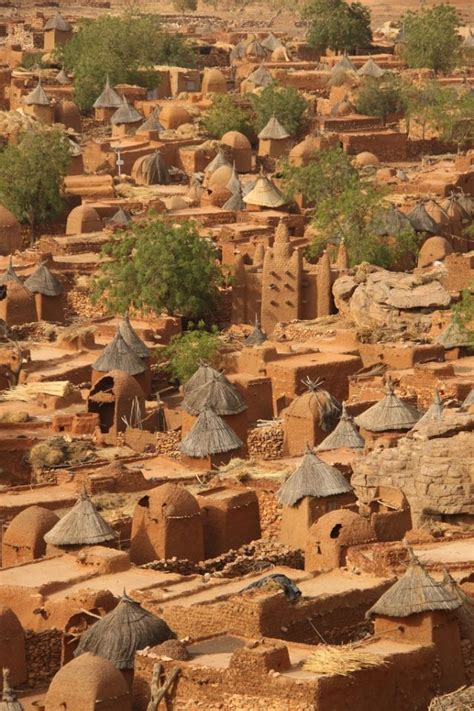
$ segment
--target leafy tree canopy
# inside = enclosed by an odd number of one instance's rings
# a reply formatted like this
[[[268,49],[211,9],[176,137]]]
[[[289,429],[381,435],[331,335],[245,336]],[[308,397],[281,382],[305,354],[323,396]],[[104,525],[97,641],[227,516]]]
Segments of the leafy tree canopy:
[[[5,149],[0,152],[0,202],[12,212],[20,222],[27,222],[32,230],[32,242],[35,237],[37,227],[58,216],[64,207],[61,195],[62,184],[70,161],[70,146],[67,140],[59,130],[46,128],[40,128],[23,133],[17,144],[9,143]]]
[[[370,46],[372,39],[370,10],[358,2],[349,3],[342,0],[310,0],[304,9],[304,17],[309,21],[308,40],[310,46],[323,53],[328,49],[338,52],[344,51],[349,53]]]
[[[293,87],[281,87],[274,83],[262,89],[264,90],[259,94],[251,94],[250,99],[255,116],[254,123],[256,132],[260,132],[268,122],[270,118],[274,115],[291,136],[297,135],[303,128],[305,121],[305,113],[307,106],[305,99],[299,91]]]
[[[193,66],[195,56],[180,35],[167,33],[162,29],[158,15],[145,15],[129,14],[123,17],[103,16],[93,20],[82,20],[71,41],[56,50],[56,58],[63,63],[66,70],[75,74],[75,100],[82,110],[89,110],[103,89],[108,74],[112,84],[123,83],[135,83],[152,89],[158,82],[157,74],[151,71],[156,64],[171,64],[181,66]]]
[[[384,125],[388,115],[397,112],[405,112],[407,104],[405,91],[403,83],[399,76],[392,74],[387,74],[379,79],[369,77],[363,81],[357,92],[355,103],[356,109],[358,113],[370,116],[378,116],[382,118]]]
[[[194,224],[173,225],[157,217],[142,223],[133,223],[124,230],[114,234],[104,249],[104,255],[110,260],[104,262],[94,284],[92,296],[94,302],[102,301],[112,313],[121,313],[130,308],[143,311],[166,312],[191,318],[203,316],[211,310],[214,304],[221,279],[221,271],[216,261],[216,252],[212,243],[200,236]]]
[[[474,346],[474,294],[472,290],[474,285],[471,285],[471,289],[466,289],[462,291],[460,301],[452,307],[453,317],[453,321],[460,329],[462,333],[466,334],[470,346]]]
[[[190,323],[186,332],[172,337],[170,344],[163,352],[163,357],[169,362],[167,369],[173,378],[177,379],[180,383],[185,383],[194,373],[198,368],[201,362],[205,362],[213,366],[217,365],[221,344],[218,334],[218,330],[215,326],[210,331],[206,331],[204,321],[199,321],[196,328]]]
[[[286,166],[283,171],[283,180],[286,195],[290,198],[296,193],[301,193],[313,207],[313,216],[312,223],[317,235],[309,249],[309,257],[319,257],[325,248],[338,244],[344,238],[351,265],[367,262],[388,268],[393,267],[399,260],[415,256],[417,251],[417,239],[414,231],[410,228],[398,234],[387,237],[380,236],[380,229],[383,222],[384,202],[385,192],[362,179],[352,164],[350,157],[338,147],[321,152],[308,166],[300,167]]]
[[[207,132],[214,138],[219,139],[228,131],[238,131],[246,135],[251,134],[250,122],[251,120],[250,113],[238,105],[233,97],[227,94],[225,95],[214,95],[212,107],[207,111],[203,119],[203,125]]]
[[[458,26],[462,24],[458,12],[452,5],[443,3],[430,8],[422,8],[419,12],[408,11],[402,19],[402,24],[405,44],[403,54],[405,60],[410,68],[428,68],[438,72],[448,72],[456,65],[461,41],[457,31]]]

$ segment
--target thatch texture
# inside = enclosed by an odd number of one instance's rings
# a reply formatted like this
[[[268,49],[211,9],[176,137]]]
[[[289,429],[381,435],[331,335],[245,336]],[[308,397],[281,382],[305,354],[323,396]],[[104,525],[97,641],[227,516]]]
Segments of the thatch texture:
[[[370,59],[365,62],[365,64],[357,70],[357,74],[360,76],[375,78],[380,78],[386,73],[374,60]]]
[[[260,176],[257,180],[252,190],[244,195],[243,200],[247,205],[253,205],[262,207],[273,208],[282,207],[285,203],[285,199],[282,194],[270,179],[265,176]]]
[[[202,411],[194,425],[180,444],[179,448],[182,453],[190,457],[201,458],[211,455],[222,454],[241,448],[243,445],[242,441],[223,419],[212,409],[207,408]]]
[[[255,319],[255,323],[253,331],[247,336],[244,342],[245,346],[251,346],[260,345],[267,340],[266,335],[262,329],[258,318],[256,315]]]
[[[123,100],[117,92],[110,86],[109,78],[107,75],[105,86],[102,92],[96,100],[93,105],[94,108],[118,108],[123,104]]]
[[[255,590],[269,588],[283,591],[288,601],[293,602],[297,600],[302,595],[301,591],[293,581],[285,575],[280,573],[274,573],[252,582],[243,588],[239,593]]]
[[[317,447],[317,451],[329,451],[343,448],[352,449],[361,449],[365,447],[365,442],[355,426],[353,419],[347,412],[344,402],[342,408],[342,412],[340,420],[336,427]]]
[[[34,90],[27,95],[23,100],[23,103],[26,105],[50,106],[50,101],[41,84],[41,80],[39,80],[37,85]]]
[[[326,390],[321,387],[320,383],[307,378],[302,383],[307,386],[307,391],[295,399],[286,410],[286,416],[306,418],[310,415],[314,421],[317,421],[321,429],[325,432],[331,431],[337,424],[342,412],[342,406],[339,401]]]
[[[380,401],[355,418],[355,421],[358,426],[370,432],[397,431],[409,430],[414,426],[421,416],[420,412],[413,406],[404,402],[395,395],[392,385],[388,382],[386,390],[386,396]]]
[[[335,63],[332,69],[332,73],[342,70],[355,72],[356,70],[354,65],[345,54],[337,63]]]
[[[115,532],[99,513],[91,500],[86,494],[82,493],[74,506],[44,537],[45,542],[57,546],[95,545],[114,540],[116,536]]]
[[[48,296],[58,296],[62,293],[63,288],[59,280],[53,275],[44,262],[42,262],[35,271],[25,281],[23,285],[28,290],[33,293],[39,293]]]
[[[12,259],[10,255],[8,266],[6,270],[0,277],[0,286],[4,286],[9,282],[15,282],[19,284],[23,284],[13,268]]]
[[[422,416],[418,421],[412,429],[416,431],[418,430],[430,422],[443,420],[444,406],[440,396],[439,391],[435,389],[433,401],[429,408]]]
[[[209,162],[204,171],[206,175],[210,175],[214,172],[219,168],[226,166],[231,167],[231,166],[224,153],[220,148],[215,157]]]
[[[44,31],[55,30],[66,32],[72,31],[72,27],[70,24],[60,13],[56,13],[55,15],[48,19],[44,26]]]
[[[126,342],[118,329],[117,332],[110,344],[104,349],[102,353],[93,364],[93,369],[100,372],[109,372],[113,370],[120,370],[131,375],[136,375],[145,371],[146,367],[142,360]]]
[[[280,504],[290,507],[295,505],[303,498],[307,496],[322,498],[352,492],[352,488],[339,470],[323,462],[312,450],[308,448],[301,463],[280,488],[277,493],[277,498]]]
[[[201,363],[198,368],[188,381],[184,384],[183,389],[184,394],[186,395],[193,390],[200,387],[213,379],[213,378],[221,376],[220,372],[206,363]]]
[[[283,46],[282,42],[277,38],[270,32],[268,36],[261,41],[261,45],[266,49],[271,52],[278,48]]]
[[[376,215],[375,220],[374,230],[378,236],[396,236],[410,228],[411,226],[410,220],[399,210],[395,206],[381,209]]]
[[[128,314],[126,314],[121,321],[118,327],[118,331],[126,343],[140,359],[148,358],[150,356],[150,352],[131,325]]]
[[[159,119],[159,110],[157,106],[155,108],[144,122],[139,128],[139,132],[148,132],[155,131],[160,132],[164,130],[164,127],[160,124]]]
[[[456,611],[461,637],[470,640],[474,645],[474,599],[466,594],[446,569],[444,572],[443,583],[449,593],[457,597],[461,604]]]
[[[120,207],[114,215],[107,222],[107,224],[112,225],[118,227],[126,227],[132,220],[130,214],[121,207]]]
[[[388,662],[379,655],[372,653],[361,647],[356,647],[349,645],[334,646],[326,645],[318,645],[314,652],[303,662],[303,669],[310,672],[321,675],[334,675],[349,676],[359,670],[377,667],[387,666]]]
[[[435,581],[426,571],[417,558],[412,555],[412,559],[404,575],[382,595],[376,603],[367,611],[367,617],[378,615],[387,617],[404,618],[412,615],[430,611],[455,610],[461,606],[461,602],[456,594],[451,591],[444,585]]]
[[[159,150],[153,153],[145,156],[139,161],[136,178],[141,180],[147,185],[166,185],[170,184],[171,180],[167,166]]]
[[[438,234],[439,231],[438,227],[432,218],[428,213],[423,202],[419,202],[407,215],[407,217],[415,231],[426,232],[433,234]]]
[[[248,75],[247,80],[255,85],[264,87],[268,86],[273,83],[273,78],[270,72],[262,65],[261,65]]]
[[[269,120],[265,126],[258,135],[258,138],[262,140],[282,140],[288,138],[290,134],[286,130],[281,124],[275,116],[273,115]]]
[[[111,123],[114,125],[128,124],[132,123],[136,123],[143,120],[143,116],[124,98],[122,104],[117,109],[114,113],[111,118]]]
[[[236,212],[243,211],[245,208],[245,204],[242,195],[242,191],[233,193],[231,197],[223,204],[222,209],[231,211]]]
[[[71,83],[70,79],[69,78],[64,69],[63,67],[58,73],[55,78],[56,82],[62,85],[67,85]]]
[[[430,703],[428,711],[472,711],[474,708],[474,685],[462,687],[450,693],[435,697]]]
[[[470,345],[469,333],[465,330],[461,328],[459,324],[452,320],[451,322],[441,333],[436,340],[436,343],[440,344],[446,349],[462,347],[466,347]]]
[[[233,195],[240,194],[242,190],[240,180],[237,173],[234,162],[232,169],[232,173],[230,178],[226,185],[226,187]]]
[[[242,397],[234,385],[222,374],[218,373],[207,380],[199,387],[194,386],[190,389],[188,384],[182,404],[183,409],[195,416],[210,408],[219,416],[239,414],[248,408]]]
[[[138,603],[124,594],[114,610],[106,615],[83,633],[75,653],[76,657],[84,653],[89,652],[109,660],[119,669],[132,669],[134,665],[134,658],[137,651],[149,646],[155,646],[167,640],[176,638],[175,634],[164,621],[147,611]]]

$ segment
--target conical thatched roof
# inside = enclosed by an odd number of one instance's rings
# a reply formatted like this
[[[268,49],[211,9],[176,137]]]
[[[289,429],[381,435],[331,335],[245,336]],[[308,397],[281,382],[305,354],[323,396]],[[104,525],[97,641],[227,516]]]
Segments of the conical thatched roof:
[[[12,259],[10,255],[8,266],[6,270],[0,277],[0,286],[3,286],[9,282],[15,282],[21,284],[23,284],[13,268]]]
[[[259,321],[258,316],[255,316],[255,323],[253,331],[248,335],[244,342],[245,346],[251,346],[260,345],[268,339],[265,334],[261,328],[261,325]]]
[[[354,65],[345,54],[337,63],[335,63],[330,73],[335,73],[338,71],[343,70],[347,71],[348,70],[355,72],[356,70]]]
[[[461,347],[466,347],[470,345],[469,333],[460,326],[454,319],[441,333],[436,339],[436,343],[440,344],[446,349]]]
[[[242,397],[234,385],[221,373],[217,373],[204,382],[201,386],[189,388],[189,381],[182,404],[183,409],[195,416],[210,408],[217,414],[221,416],[239,414],[248,408]]]
[[[121,334],[118,330],[112,341],[108,344],[92,366],[94,370],[102,372],[109,372],[113,370],[120,370],[131,375],[136,375],[145,371],[146,367],[142,360],[126,342]]]
[[[285,200],[282,194],[270,179],[263,175],[258,178],[254,187],[251,191],[244,195],[243,199],[244,203],[257,206],[269,208],[275,208],[283,206],[285,204]]]
[[[55,81],[62,85],[66,85],[70,83],[70,80],[63,67],[58,73],[55,78]]]
[[[149,646],[155,646],[169,639],[175,639],[176,635],[163,620],[144,609],[141,605],[124,594],[115,609],[94,624],[82,634],[77,648],[74,653],[76,657],[84,653],[89,652],[109,660],[119,669],[133,669],[135,655],[137,651]]]
[[[351,449],[364,449],[365,443],[354,424],[353,418],[347,412],[345,404],[343,402],[341,417],[339,422],[336,427],[317,447],[317,451],[327,451],[344,448]]]
[[[164,128],[159,122],[159,111],[157,106],[139,128],[139,131],[156,131],[160,132],[164,130]]]
[[[123,100],[117,92],[110,86],[109,78],[107,75],[105,86],[102,92],[96,100],[93,105],[94,108],[119,108],[123,104]]]
[[[6,668],[3,668],[3,686],[0,704],[0,711],[24,711],[22,704],[18,701],[17,696],[11,687],[9,682],[10,670]]]
[[[462,194],[457,198],[458,205],[460,205],[464,212],[470,217],[474,216],[474,198],[468,195]]]
[[[258,37],[252,37],[245,47],[245,56],[261,57],[265,57],[267,53],[267,50],[257,38]]]
[[[295,505],[303,498],[308,496],[320,498],[352,492],[352,488],[339,470],[325,463],[316,455],[312,449],[308,448],[301,463],[281,487],[277,493],[277,498],[280,504],[290,507]]]
[[[209,162],[204,171],[206,174],[210,175],[218,169],[224,166],[230,166],[230,164],[221,148],[217,153],[213,159]]]
[[[261,41],[261,45],[268,50],[272,52],[279,47],[283,46],[282,42],[277,38],[270,32],[268,36]]]
[[[37,293],[49,296],[58,296],[63,292],[63,287],[57,278],[53,275],[44,262],[42,262],[34,272],[24,282],[23,286],[32,293]]]
[[[91,500],[86,493],[82,493],[73,508],[62,518],[45,534],[44,539],[47,543],[58,546],[95,545],[116,539],[116,535],[110,526],[102,517]]]
[[[118,331],[126,343],[134,352],[141,359],[150,357],[150,352],[131,325],[128,313],[123,318],[118,327]]]
[[[41,80],[39,80],[37,85],[34,90],[29,93],[23,100],[23,103],[27,105],[50,106],[50,101],[43,88],[41,84]]]
[[[436,234],[439,232],[439,228],[431,217],[427,212],[423,202],[419,202],[406,216],[410,222],[414,230],[428,232],[432,234]]]
[[[67,32],[71,30],[72,28],[70,24],[60,13],[56,13],[54,16],[48,19],[44,26],[45,31],[51,30],[55,30]]]
[[[233,193],[231,197],[223,204],[222,209],[236,212],[245,210],[245,204],[242,195],[241,189],[240,191]]]
[[[228,182],[227,181],[226,187],[233,195],[241,193],[241,184],[237,172],[235,168],[235,162],[232,168],[232,172]]]
[[[467,595],[453,577],[449,573],[446,569],[444,571],[443,584],[450,595],[457,597],[461,604],[456,611],[460,632],[462,638],[470,639],[474,644],[474,599]]]
[[[413,557],[404,575],[382,595],[376,603],[367,611],[367,617],[378,615],[389,617],[404,618],[416,614],[431,611],[454,610],[460,607],[461,603],[457,595],[450,591],[442,584],[435,581],[425,570],[419,561]]]
[[[231,61],[243,58],[245,55],[245,44],[243,41],[239,41],[231,51],[229,56]]]
[[[433,402],[428,409],[422,416],[418,421],[412,429],[416,431],[426,424],[433,421],[439,421],[443,419],[444,406],[439,393],[438,389],[435,389],[434,394]]]
[[[421,415],[415,407],[403,401],[395,395],[392,384],[389,382],[387,385],[385,398],[375,404],[360,415],[355,418],[355,421],[358,426],[368,431],[375,432],[406,430],[411,429],[416,423],[420,419]]]
[[[251,82],[257,86],[261,86],[264,87],[268,86],[273,82],[273,78],[270,72],[262,65],[261,65],[256,69],[247,77],[247,81]]]
[[[143,120],[143,116],[124,98],[122,104],[117,109],[114,113],[111,118],[111,123],[115,125],[128,124],[132,123],[136,123]]]
[[[121,207],[120,207],[114,215],[108,220],[107,224],[121,227],[126,227],[132,220],[130,214]]]
[[[206,363],[201,363],[198,368],[188,381],[183,385],[183,391],[185,395],[207,383],[214,378],[222,376],[220,372]]]
[[[182,453],[190,457],[201,458],[211,455],[226,453],[233,450],[238,449],[244,445],[241,440],[225,421],[213,409],[206,407],[200,414],[194,425],[181,442],[179,448]]]
[[[472,388],[470,392],[462,403],[463,407],[469,407],[474,405],[474,388]]]
[[[396,236],[405,230],[411,228],[411,223],[407,216],[395,207],[393,206],[379,211],[375,218],[374,230],[378,236]]]
[[[269,119],[269,120],[264,128],[260,132],[258,135],[258,138],[264,140],[282,140],[288,138],[290,135],[274,115]]]
[[[373,78],[379,78],[383,76],[385,72],[374,60],[370,59],[365,62],[365,64],[356,71],[359,76],[365,76]]]
[[[155,185],[159,184],[164,185],[168,185],[171,181],[168,168],[159,150],[146,156],[140,161],[137,172],[137,178],[141,178],[147,185]]]
[[[309,377],[301,381],[308,389],[292,401],[286,411],[287,415],[293,417],[308,418],[309,416],[315,421],[317,421],[321,429],[326,432],[330,432],[338,423],[342,412],[342,405],[329,391],[323,388],[320,381],[312,381]]]

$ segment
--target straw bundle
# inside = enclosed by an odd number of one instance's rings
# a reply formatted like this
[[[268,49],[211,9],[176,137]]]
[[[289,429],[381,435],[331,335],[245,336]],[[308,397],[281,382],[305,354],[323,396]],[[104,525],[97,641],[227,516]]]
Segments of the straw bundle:
[[[34,401],[39,394],[48,395],[58,397],[64,397],[73,392],[73,387],[69,381],[51,381],[47,382],[41,382],[21,384],[0,393],[0,400],[5,401],[17,401],[30,402]]]
[[[201,413],[193,426],[181,443],[179,447],[180,451],[187,456],[199,458],[217,454],[226,453],[238,449],[244,445],[235,433],[224,420],[211,409],[206,408]]]
[[[376,667],[387,666],[388,662],[381,656],[367,651],[359,647],[354,647],[349,645],[341,646],[320,645],[316,649],[303,663],[303,669],[316,674],[327,675],[336,675],[349,676],[355,672],[364,669]]]

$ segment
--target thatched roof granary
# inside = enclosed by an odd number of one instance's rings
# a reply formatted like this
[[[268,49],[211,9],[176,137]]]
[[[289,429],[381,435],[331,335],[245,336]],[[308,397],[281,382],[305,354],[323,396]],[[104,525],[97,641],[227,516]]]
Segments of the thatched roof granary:
[[[406,216],[411,224],[414,230],[418,232],[427,232],[432,234],[436,234],[439,232],[439,228],[433,219],[428,213],[423,202],[419,202]]]
[[[273,114],[263,129],[259,132],[258,137],[261,140],[283,140],[289,137],[290,135]]]
[[[233,61],[237,59],[242,59],[245,55],[245,43],[241,40],[234,46],[229,55],[230,60]]]
[[[113,125],[130,124],[136,123],[143,120],[143,116],[124,98],[121,104],[114,113],[111,118],[111,122]]]
[[[11,688],[9,680],[10,676],[10,670],[7,668],[3,668],[3,686],[0,704],[0,711],[24,711],[24,708],[18,700],[17,696],[12,688]]]
[[[99,108],[119,108],[123,104],[123,100],[117,92],[112,88],[110,84],[109,77],[107,76],[105,85],[104,89],[92,106],[96,109]]]
[[[251,346],[260,345],[267,340],[267,336],[262,329],[258,316],[255,316],[255,322],[254,327],[251,333],[247,337],[243,343],[247,346]]]
[[[48,19],[44,26],[44,31],[55,30],[64,32],[68,32],[72,30],[71,24],[58,12],[55,15]]]
[[[126,343],[134,352],[138,357],[143,359],[150,357],[150,352],[131,325],[128,313],[127,313],[120,322],[118,327],[118,331]]]
[[[357,70],[357,74],[360,76],[373,78],[377,79],[382,77],[386,72],[372,59],[368,59],[363,66],[362,66]]]
[[[124,594],[115,608],[83,633],[75,652],[76,657],[88,652],[104,658],[112,662],[117,669],[132,669],[134,665],[135,652],[149,646],[154,646],[170,639],[175,639],[176,635],[163,620],[144,609],[140,604]]]
[[[189,390],[189,383],[181,406],[190,414],[195,416],[210,408],[219,416],[237,415],[247,409],[247,405],[234,385],[221,373],[217,373],[208,379],[199,387],[194,386]]]
[[[33,293],[38,293],[47,296],[58,296],[63,292],[63,288],[60,282],[52,273],[48,268],[45,262],[42,262],[35,271],[24,282],[24,287]]]
[[[408,430],[412,428],[421,417],[420,412],[412,405],[403,401],[397,397],[394,391],[392,383],[388,381],[386,389],[386,396],[380,401],[355,418],[355,421],[358,426],[370,432],[399,431]]]
[[[104,372],[106,373],[113,370],[119,370],[132,375],[137,375],[145,371],[146,367],[141,359],[127,343],[118,329],[113,339],[105,348],[92,366],[95,371]]]
[[[243,198],[242,190],[241,189],[237,192],[234,192],[230,198],[222,205],[222,209],[231,211],[236,212],[243,211],[245,208],[245,204]]]
[[[59,84],[63,85],[67,85],[71,83],[71,81],[65,71],[63,67],[58,73],[55,78],[55,81]]]
[[[137,131],[137,133],[155,131],[161,133],[164,129],[159,120],[159,114],[160,112],[158,107],[155,107],[148,117],[140,127]]]
[[[259,67],[249,74],[246,81],[248,81],[252,83],[256,86],[266,87],[273,83],[273,78],[270,72],[261,64]]]
[[[466,639],[470,639],[472,645],[474,642],[474,599],[465,593],[461,587],[445,568],[444,573],[443,584],[450,594],[455,595],[459,600],[461,604],[456,611],[461,637]]]
[[[214,157],[208,164],[204,169],[204,173],[209,176],[219,168],[224,167],[222,166],[227,166],[231,167],[231,165],[227,159],[222,149],[219,149]]]
[[[344,448],[349,449],[360,449],[364,448],[365,444],[364,440],[359,433],[354,423],[353,419],[347,412],[345,404],[343,402],[341,416],[339,422],[336,427],[317,447],[317,451],[327,451]]]
[[[121,207],[120,207],[114,215],[106,223],[113,226],[122,228],[127,226],[132,220],[130,214]]]
[[[302,394],[293,400],[286,410],[285,415],[291,417],[308,418],[309,415],[314,421],[317,421],[321,429],[325,432],[331,431],[337,424],[340,418],[342,410],[342,405],[331,393],[322,387],[319,383],[308,378],[302,382],[307,388],[306,392]]]
[[[347,71],[351,71],[355,72],[356,70],[355,66],[350,60],[347,55],[345,55],[336,63],[335,63],[332,69],[332,73],[335,73],[341,70]]]
[[[245,46],[245,55],[248,57],[258,58],[262,58],[266,57],[267,50],[258,39],[254,36]]]
[[[404,618],[412,615],[430,611],[457,610],[462,604],[458,596],[444,585],[434,580],[426,571],[418,559],[412,553],[412,558],[404,575],[382,595],[376,603],[367,611],[367,618],[375,615],[398,618]]]
[[[323,462],[312,449],[308,448],[301,463],[280,488],[277,493],[277,500],[284,506],[294,506],[305,497],[323,498],[352,492],[352,488],[343,475],[339,470]]]
[[[138,183],[149,185],[167,185],[171,182],[168,168],[159,150],[149,154],[138,158],[133,167],[133,176]]]
[[[466,330],[462,329],[456,321],[452,320],[450,324],[440,333],[435,342],[447,349],[462,347],[466,347],[471,345],[469,334]]]
[[[50,106],[50,100],[46,94],[43,88],[40,79],[37,85],[34,90],[29,93],[23,100],[24,105],[37,106]]]
[[[378,236],[396,236],[402,232],[410,228],[411,224],[407,216],[395,207],[396,206],[392,206],[382,209],[376,214],[374,229]]]
[[[206,363],[201,363],[195,372],[183,386],[183,390],[185,395],[195,389],[200,387],[214,378],[222,375],[220,372]]]
[[[282,194],[268,176],[260,175],[255,184],[252,190],[244,195],[243,200],[247,205],[253,205],[268,208],[277,208],[283,206],[286,201]]]
[[[235,162],[232,168],[232,172],[230,177],[226,185],[226,187],[233,195],[241,193],[241,184],[235,166]]]
[[[19,284],[23,284],[13,268],[12,259],[10,255],[8,266],[6,270],[0,277],[0,286],[4,286],[9,282],[15,282]]]
[[[443,419],[444,406],[439,393],[438,389],[435,389],[434,394],[433,401],[430,406],[418,421],[413,428],[414,431],[419,430],[423,426],[428,423],[434,421],[439,421]]]
[[[196,458],[203,458],[214,455],[224,454],[242,447],[243,443],[227,423],[210,407],[206,407],[201,413],[191,429],[181,442],[179,446],[181,453],[189,457]]]
[[[276,49],[283,46],[282,42],[277,38],[270,32],[267,37],[262,40],[261,43],[262,46],[269,51],[272,52]]]
[[[72,509],[62,518],[45,534],[44,539],[47,543],[56,546],[96,545],[114,540],[117,536],[108,523],[104,520],[87,494],[83,491]]]

